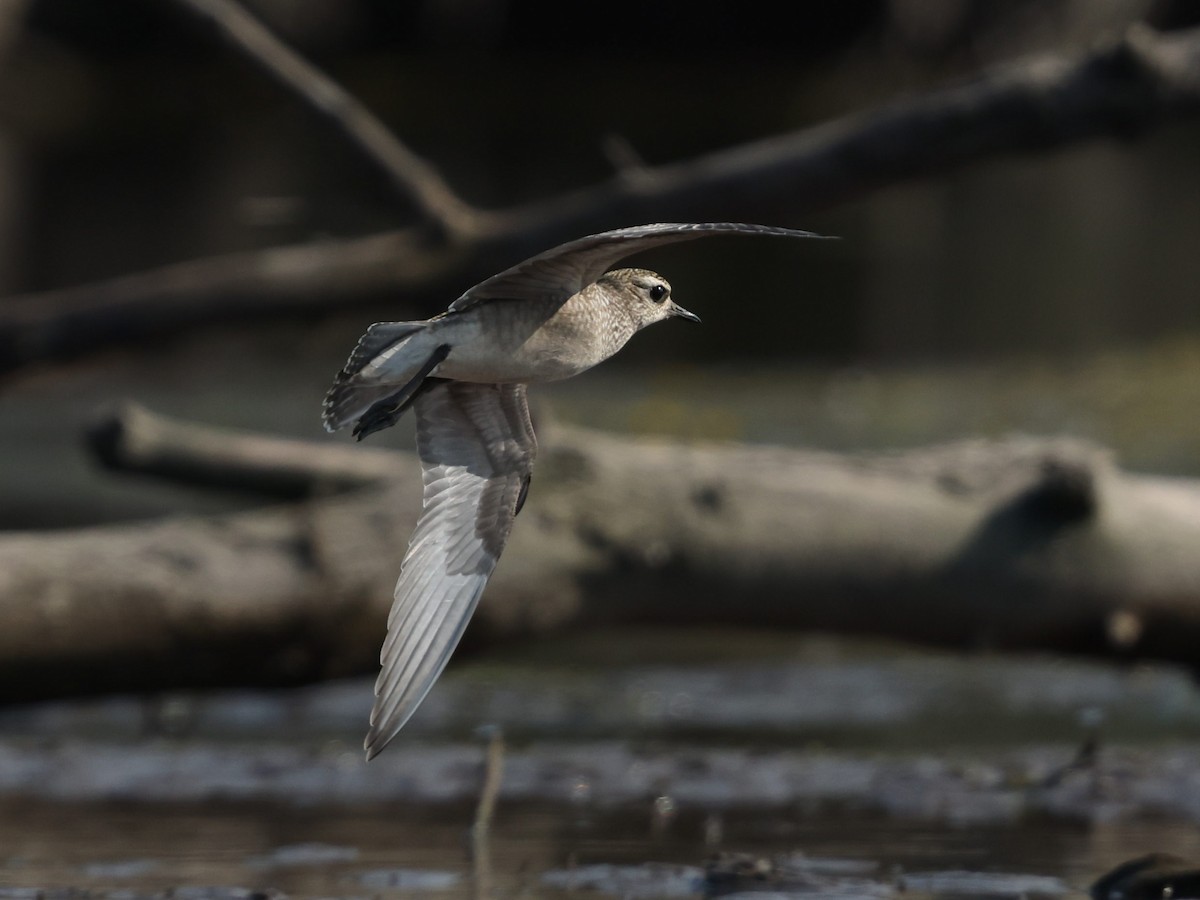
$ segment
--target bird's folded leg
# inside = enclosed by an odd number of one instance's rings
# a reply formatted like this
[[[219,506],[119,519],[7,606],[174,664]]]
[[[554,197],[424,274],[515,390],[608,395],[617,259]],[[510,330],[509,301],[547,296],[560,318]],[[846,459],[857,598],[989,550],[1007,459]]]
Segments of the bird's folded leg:
[[[527,498],[531,482],[531,474],[527,474],[523,480],[515,508],[514,516],[518,515],[521,511]]]

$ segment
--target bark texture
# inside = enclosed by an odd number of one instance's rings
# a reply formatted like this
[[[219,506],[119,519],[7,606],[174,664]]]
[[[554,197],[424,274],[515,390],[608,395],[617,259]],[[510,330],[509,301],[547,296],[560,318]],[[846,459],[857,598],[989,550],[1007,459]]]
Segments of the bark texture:
[[[1019,438],[996,442],[972,441],[887,457],[851,457],[770,447],[698,445],[547,427],[530,497],[468,635],[468,645],[537,636],[600,622],[715,623],[875,633],[950,646],[1064,650],[1195,663],[1200,626],[1200,483],[1120,472],[1102,450],[1077,441]],[[0,599],[7,613],[0,639],[0,699],[197,685],[297,682],[373,670],[401,557],[420,507],[419,467],[411,455],[377,450],[365,464],[355,450],[184,426],[127,409],[106,424],[109,465],[177,478],[194,469],[211,485],[216,457],[230,483],[244,486],[282,459],[288,471],[284,495],[309,498],[252,513],[0,538]],[[165,453],[174,461],[169,472],[155,466]],[[262,477],[268,493],[282,482]]]

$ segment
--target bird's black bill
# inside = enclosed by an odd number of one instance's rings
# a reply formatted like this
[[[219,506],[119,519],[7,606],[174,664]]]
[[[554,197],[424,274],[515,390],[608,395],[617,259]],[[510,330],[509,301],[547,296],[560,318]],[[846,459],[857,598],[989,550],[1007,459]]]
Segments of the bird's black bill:
[[[679,306],[676,305],[672,307],[671,312],[673,316],[684,318],[699,324],[701,321],[700,317],[693,313]]]

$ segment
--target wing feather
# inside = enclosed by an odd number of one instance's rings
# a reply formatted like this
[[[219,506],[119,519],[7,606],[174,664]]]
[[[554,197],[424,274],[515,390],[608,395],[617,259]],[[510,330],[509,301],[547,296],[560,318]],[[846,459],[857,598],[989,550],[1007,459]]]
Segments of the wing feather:
[[[423,465],[424,496],[423,511],[409,545],[396,588],[376,686],[376,700],[365,745],[369,760],[395,736],[429,691],[459,641],[508,539],[522,485],[531,473],[537,443],[529,419],[525,386],[444,382],[436,385],[415,400],[418,451]]]
[[[660,223],[618,229],[591,235],[565,243],[535,256],[479,283],[456,300],[448,309],[458,312],[488,301],[559,298],[565,300],[596,279],[624,257],[658,246],[720,234],[820,238],[825,237],[809,231],[742,223]]]

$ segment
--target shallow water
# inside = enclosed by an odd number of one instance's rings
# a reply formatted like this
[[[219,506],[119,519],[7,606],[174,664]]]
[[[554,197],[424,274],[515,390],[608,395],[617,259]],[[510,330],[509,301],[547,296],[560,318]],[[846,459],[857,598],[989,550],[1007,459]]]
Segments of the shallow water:
[[[787,894],[887,895],[904,889],[908,896],[997,896],[1079,894],[1101,873],[1129,857],[1154,850],[1193,856],[1200,852],[1200,836],[1193,827],[1147,822],[1085,826],[1032,821],[1015,828],[959,828],[849,812],[801,810],[765,815],[749,809],[715,814],[689,808],[664,817],[649,802],[603,813],[577,806],[501,805],[489,841],[493,895],[562,897],[585,889],[636,896],[696,896],[705,892],[703,865],[717,850],[786,859],[790,872],[810,878],[807,889],[782,881],[773,885]],[[0,860],[5,888],[65,888],[150,894],[184,886],[274,889],[296,896],[435,895],[448,898],[474,895],[468,833],[472,812],[467,806],[382,806],[366,810],[252,804],[215,806],[11,803],[0,805]],[[769,888],[772,875],[735,886]]]
[[[1144,853],[1165,852],[1200,860],[1200,690],[1184,672],[1167,667],[1132,669],[1075,660],[920,652],[880,643],[710,632],[649,631],[583,636],[454,665],[400,739],[368,766],[357,749],[372,694],[369,679],[284,691],[100,699],[9,709],[0,718],[0,898],[79,890],[130,899],[169,892],[178,900],[211,900],[269,888],[300,896],[477,896],[469,831],[482,781],[486,743],[474,729],[482,722],[499,724],[508,738],[498,809],[489,835],[491,896],[698,896],[757,890],[784,896],[1077,896],[1112,866]],[[743,854],[740,879],[705,879],[705,863],[717,852]],[[1091,762],[1071,765],[1088,737],[1097,741]]]

